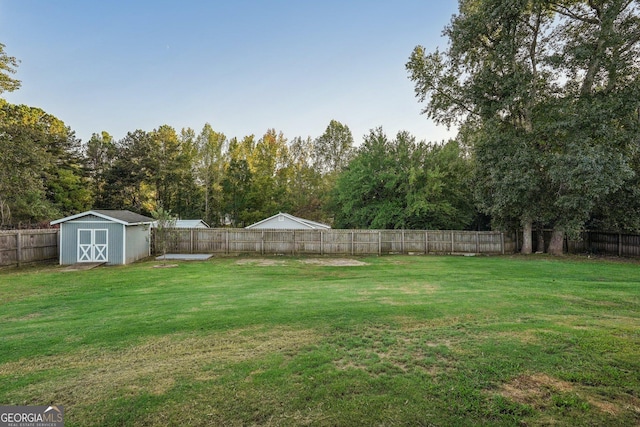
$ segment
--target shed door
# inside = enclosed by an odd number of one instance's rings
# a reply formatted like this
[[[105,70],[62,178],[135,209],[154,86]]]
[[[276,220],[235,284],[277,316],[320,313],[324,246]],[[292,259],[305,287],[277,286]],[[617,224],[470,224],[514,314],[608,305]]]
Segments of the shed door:
[[[107,262],[108,238],[108,229],[78,229],[78,247],[77,262]]]

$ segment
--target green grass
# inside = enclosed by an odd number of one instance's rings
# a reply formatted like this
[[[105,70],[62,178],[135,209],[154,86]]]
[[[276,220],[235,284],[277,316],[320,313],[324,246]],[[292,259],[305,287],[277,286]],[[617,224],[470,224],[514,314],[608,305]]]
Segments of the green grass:
[[[179,263],[176,268],[154,268],[154,262],[68,273],[57,267],[0,271],[0,404],[27,405],[63,404],[67,426],[192,425],[317,425],[321,426],[384,425],[527,425],[624,426],[640,424],[640,263],[537,257],[388,257],[361,258],[367,266],[329,266],[304,263],[304,258],[270,258],[266,264],[250,258],[219,258],[207,262]]]

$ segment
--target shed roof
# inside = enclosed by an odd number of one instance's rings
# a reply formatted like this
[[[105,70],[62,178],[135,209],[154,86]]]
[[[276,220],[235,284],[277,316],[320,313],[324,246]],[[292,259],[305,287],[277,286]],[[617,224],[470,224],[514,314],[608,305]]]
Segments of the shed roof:
[[[329,225],[301,218],[282,212],[265,219],[250,225],[246,227],[248,229],[261,227],[265,229],[264,225],[278,217],[282,216],[302,225],[304,228],[313,229],[332,229]]]
[[[92,210],[81,213],[53,221],[49,224],[54,225],[62,223],[87,216],[92,215],[126,225],[131,225],[148,224],[153,222],[153,219],[127,210]]]

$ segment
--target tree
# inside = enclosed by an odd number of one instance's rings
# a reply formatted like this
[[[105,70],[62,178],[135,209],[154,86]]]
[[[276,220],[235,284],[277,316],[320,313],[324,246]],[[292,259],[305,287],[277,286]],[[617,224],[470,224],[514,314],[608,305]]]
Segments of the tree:
[[[91,204],[91,197],[84,174],[84,167],[79,147],[79,140],[75,138],[75,134],[62,121],[38,108],[21,105],[14,105],[0,99],[0,154],[4,161],[0,173],[0,199],[2,199],[4,222],[10,222],[10,214],[13,222],[36,222],[86,209]]]
[[[443,145],[416,143],[415,138],[406,132],[399,132],[394,140],[389,140],[382,130],[378,128],[370,132],[348,166],[338,177],[334,191],[332,205],[335,211],[335,226],[342,228],[408,229],[461,229],[470,225],[475,216],[469,187],[466,183],[469,168],[457,144],[453,142]]]
[[[253,154],[256,144],[253,134],[245,137],[240,141],[233,137],[229,142],[227,158],[225,165],[224,177],[222,181],[224,212],[233,227],[245,226],[252,223],[255,216],[252,212],[255,205],[253,198],[254,194],[253,189]]]
[[[156,197],[155,206],[170,210],[174,210],[176,206],[178,194],[181,190],[181,183],[179,177],[186,165],[185,159],[182,155],[182,149],[181,142],[174,128],[167,125],[163,125],[149,133],[150,150],[148,154],[151,167],[150,170],[150,183],[154,186]]]
[[[407,64],[418,98],[428,103],[424,112],[436,121],[447,124],[460,123],[467,132],[473,132],[474,152],[480,189],[481,207],[499,223],[515,222],[523,226],[525,233],[523,252],[531,252],[532,223],[546,223],[555,229],[549,251],[561,254],[564,233],[580,230],[601,197],[617,190],[631,177],[628,159],[629,143],[638,126],[631,119],[637,110],[637,101],[628,94],[637,93],[638,69],[633,62],[637,55],[640,26],[637,19],[637,5],[630,1],[593,2],[589,1],[497,0],[465,0],[460,2],[460,12],[444,31],[451,43],[446,52],[427,54],[421,46],[416,47]],[[630,102],[619,109],[612,109],[622,98]]]
[[[4,50],[5,46],[4,44],[0,43],[0,95],[4,92],[11,92],[20,88],[21,84],[20,80],[14,79],[10,75],[16,73],[16,69],[20,61],[13,57],[8,55]]]
[[[196,141],[198,151],[197,158],[197,175],[199,184],[204,188],[204,218],[206,222],[213,225],[222,223],[224,218],[223,205],[223,195],[222,182],[224,177],[225,159],[225,151],[227,143],[227,137],[222,133],[215,132],[211,126],[207,122],[204,126]]]
[[[289,145],[289,168],[291,175],[288,192],[290,197],[291,213],[297,216],[325,223],[330,221],[330,216],[325,207],[329,197],[330,189],[325,186],[325,181],[320,171],[314,167],[313,160],[313,154],[314,142],[309,137],[305,139],[296,136]]]
[[[163,262],[166,261],[166,256],[173,243],[177,236],[176,223],[177,218],[168,211],[161,207],[151,213],[155,221],[154,234],[155,252],[160,253],[163,257]]]
[[[188,128],[183,128],[179,134],[180,154],[178,162],[178,168],[175,175],[178,186],[173,209],[183,218],[202,218],[203,210],[204,196],[202,186],[198,184],[198,164],[199,152],[194,129]]]
[[[94,133],[85,146],[84,155],[93,194],[93,207],[104,207],[107,199],[105,192],[107,173],[113,165],[117,154],[116,146],[111,135],[108,132],[104,131],[99,134]]]
[[[116,143],[117,154],[112,167],[106,172],[104,209],[129,209],[137,212],[149,214],[156,210],[156,197],[155,188],[150,184],[156,166],[151,161],[149,154],[151,148],[150,135],[142,129],[127,133],[125,137]]]
[[[269,129],[257,142],[252,152],[249,163],[251,170],[251,188],[249,198],[252,202],[251,214],[248,211],[244,219],[249,223],[256,222],[281,211],[288,211],[290,207],[289,186],[292,177],[290,172],[287,141],[282,132],[277,132],[273,129]]]
[[[314,141],[313,151],[314,163],[315,168],[323,175],[339,172],[349,163],[353,154],[353,146],[354,140],[349,127],[335,120],[331,120],[324,133]]]

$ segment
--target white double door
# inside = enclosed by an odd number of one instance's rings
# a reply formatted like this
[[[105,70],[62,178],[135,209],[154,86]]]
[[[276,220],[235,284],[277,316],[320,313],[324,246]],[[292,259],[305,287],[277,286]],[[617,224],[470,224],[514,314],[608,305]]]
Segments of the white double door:
[[[108,244],[108,229],[78,229],[78,255],[77,262],[107,262]]]

